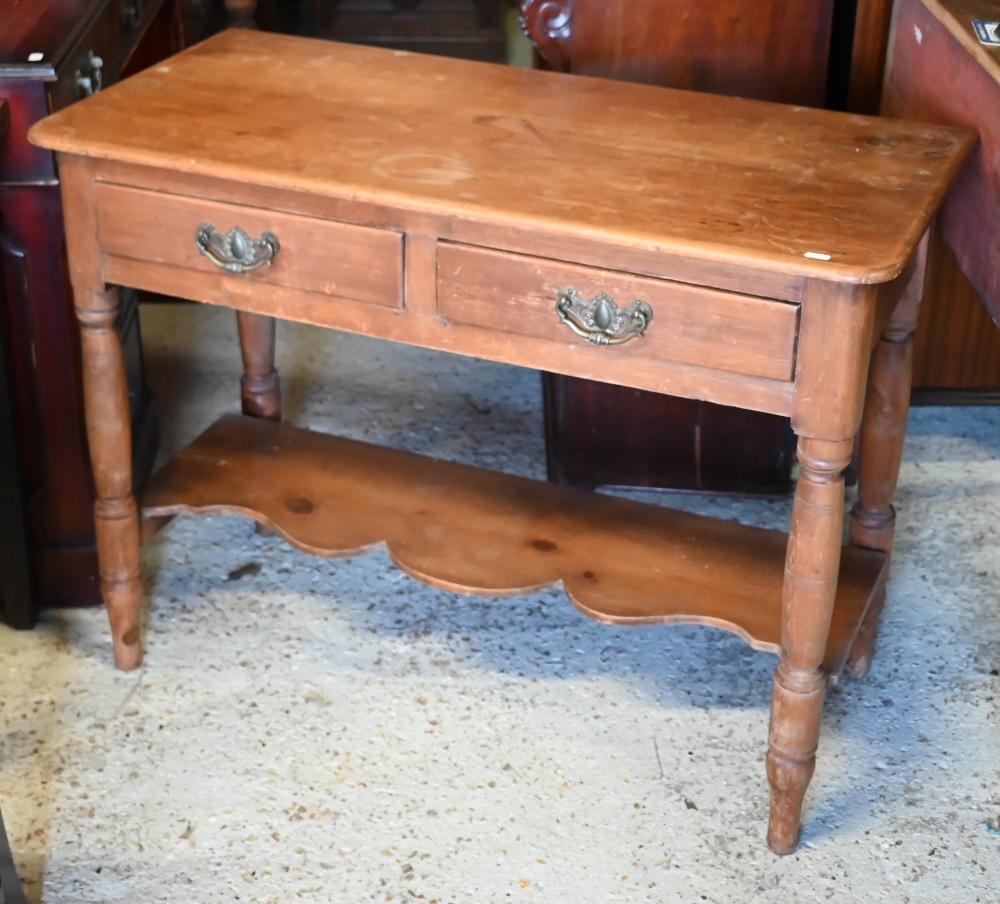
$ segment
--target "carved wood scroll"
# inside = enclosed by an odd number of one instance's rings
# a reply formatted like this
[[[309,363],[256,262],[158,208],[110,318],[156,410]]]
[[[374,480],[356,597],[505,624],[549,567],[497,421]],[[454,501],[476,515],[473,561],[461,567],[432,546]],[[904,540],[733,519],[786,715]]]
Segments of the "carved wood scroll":
[[[532,42],[549,69],[565,72],[569,70],[569,43],[571,35],[571,0],[521,0],[519,19],[522,30]]]

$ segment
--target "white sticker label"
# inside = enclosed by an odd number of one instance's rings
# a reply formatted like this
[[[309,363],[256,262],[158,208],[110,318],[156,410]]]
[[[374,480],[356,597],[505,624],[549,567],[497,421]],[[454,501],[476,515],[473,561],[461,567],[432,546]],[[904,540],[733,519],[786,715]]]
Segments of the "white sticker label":
[[[975,19],[972,24],[980,43],[990,46],[1000,46],[1000,36],[998,36],[998,28],[1000,28],[1000,21],[991,21]]]
[[[27,57],[28,61],[33,63],[42,61],[44,58],[44,53],[40,52],[32,52]]]

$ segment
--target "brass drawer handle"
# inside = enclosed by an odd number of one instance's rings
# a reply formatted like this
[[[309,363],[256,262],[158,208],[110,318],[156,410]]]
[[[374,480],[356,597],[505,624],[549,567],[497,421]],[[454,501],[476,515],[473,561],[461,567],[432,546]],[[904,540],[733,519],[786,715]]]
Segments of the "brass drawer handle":
[[[644,301],[636,300],[622,309],[609,295],[602,293],[589,302],[582,298],[574,288],[565,288],[558,293],[556,307],[560,320],[580,336],[597,345],[617,345],[641,336],[653,318],[652,308]]]
[[[202,223],[198,228],[196,235],[196,243],[199,249],[213,264],[231,273],[247,273],[271,264],[280,249],[278,238],[274,234],[265,231],[259,240],[253,240],[241,227],[234,227],[224,234],[217,232],[211,223]]]

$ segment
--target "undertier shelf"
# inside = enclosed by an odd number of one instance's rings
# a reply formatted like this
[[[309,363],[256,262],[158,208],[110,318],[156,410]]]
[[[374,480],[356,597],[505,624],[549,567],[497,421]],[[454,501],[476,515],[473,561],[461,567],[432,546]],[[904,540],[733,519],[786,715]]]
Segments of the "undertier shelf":
[[[249,516],[284,536],[293,546],[323,557],[345,557],[384,546],[402,571],[439,588],[478,595],[514,596],[561,584],[575,607],[595,620],[617,625],[701,624],[733,631],[758,650],[780,653],[781,604],[786,534],[403,452],[234,414],[221,419],[159,471],[141,491],[143,515],[153,521],[184,512],[227,512]],[[835,610],[824,666],[833,677],[840,674],[865,610],[885,580],[885,558],[877,552],[844,547]]]

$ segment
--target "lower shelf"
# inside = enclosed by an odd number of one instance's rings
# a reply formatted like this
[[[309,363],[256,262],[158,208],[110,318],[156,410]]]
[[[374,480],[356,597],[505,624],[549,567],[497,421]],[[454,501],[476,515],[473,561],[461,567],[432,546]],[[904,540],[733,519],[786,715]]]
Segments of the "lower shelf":
[[[349,556],[384,545],[402,571],[438,587],[478,595],[514,596],[561,583],[573,604],[585,614],[608,624],[642,625],[680,623],[709,625],[735,632],[756,649],[780,653],[781,597],[787,536],[781,532],[756,528],[324,435],[285,424],[235,415],[224,417],[159,471],[142,491],[143,516],[151,520],[186,512],[229,512],[249,516],[283,535],[294,546],[318,556]],[[840,673],[865,610],[885,581],[885,556],[866,550],[844,547],[835,610],[824,666],[833,677]]]

